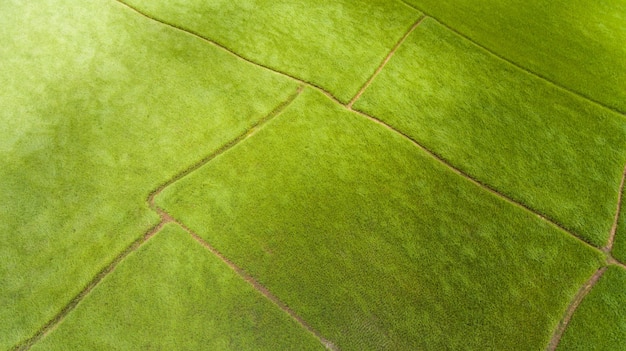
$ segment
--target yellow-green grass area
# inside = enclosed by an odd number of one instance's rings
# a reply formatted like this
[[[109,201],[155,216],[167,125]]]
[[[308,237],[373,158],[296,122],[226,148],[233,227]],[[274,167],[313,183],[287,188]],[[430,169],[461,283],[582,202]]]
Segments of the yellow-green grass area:
[[[214,41],[253,61],[322,87],[329,91],[342,101],[348,102],[368,79],[395,45],[419,18],[421,14],[398,0],[342,0],[332,1],[302,0],[298,1],[286,0],[267,1],[263,0],[239,1],[222,0],[212,1],[190,0],[122,0],[147,15],[188,30]]]
[[[33,348],[33,350],[273,350],[325,350],[317,339],[235,273],[228,265],[204,248],[179,226],[169,223],[156,235],[119,265],[66,319],[62,324]]]
[[[49,0],[35,2],[1,1],[0,87],[0,232],[0,349],[6,349],[32,336],[76,296],[98,272],[134,241],[158,222],[158,216],[146,205],[146,197],[161,184],[246,130],[295,93],[297,86],[290,80],[245,62],[190,35],[172,29],[140,16],[121,4],[112,1],[76,2],[68,0]]]
[[[626,0],[554,0],[550,1],[534,0],[460,0],[452,1],[430,0],[405,0],[413,5],[501,56],[537,74],[601,103],[625,113],[626,109],[626,46],[623,41],[626,36]]]
[[[470,176],[542,214],[598,247],[606,245],[615,214],[620,182],[626,157],[626,120],[620,115],[553,86],[494,56],[446,28],[429,17],[411,34],[353,107],[377,117],[404,133]]]
[[[539,350],[544,348],[574,294],[603,262],[604,255],[527,211],[515,206],[460,176],[398,134],[336,104],[320,92],[308,88],[281,114],[269,122],[262,130],[163,191],[156,199],[156,204],[203,237],[209,243],[271,290],[274,294],[341,350]]]
[[[623,350],[626,343],[626,317],[623,312],[626,301],[626,270],[616,266],[610,266],[597,284],[586,297],[576,311],[565,332],[557,349],[559,351],[582,350]]]

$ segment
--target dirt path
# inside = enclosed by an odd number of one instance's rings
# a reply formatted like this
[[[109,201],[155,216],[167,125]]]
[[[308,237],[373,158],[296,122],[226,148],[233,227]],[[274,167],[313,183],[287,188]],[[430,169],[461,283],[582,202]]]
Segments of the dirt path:
[[[547,351],[555,351],[575,311],[583,300],[592,289],[606,271],[607,267],[602,267],[596,271],[588,281],[581,287],[568,307],[561,321],[557,327],[553,335],[547,348]]]
[[[266,287],[255,279],[244,270],[235,264],[225,256],[196,233],[178,220],[173,220],[192,236],[197,242],[227,265],[238,275],[253,287],[253,288],[286,313],[302,327],[312,334],[330,351],[339,351],[338,347],[333,344],[332,342],[325,338],[305,320],[277,297]]]
[[[622,203],[622,198],[626,176],[626,166],[625,166],[621,181],[619,188],[617,206],[613,224],[610,233],[608,241],[606,246],[604,249],[605,252],[610,253],[613,248],[618,225]]]
[[[56,315],[41,328],[37,332],[35,335],[12,348],[12,350],[28,350],[37,342],[58,326],[65,318],[105,277],[114,271],[118,264],[124,260],[128,255],[134,252],[163,228],[164,225],[172,221],[171,217],[167,216],[162,216],[159,223],[144,234],[143,236],[136,240],[116,257],[90,281],[84,289],[77,295]]]
[[[21,342],[12,348],[12,350],[28,350],[46,335],[57,327],[65,318],[106,276],[114,271],[117,265],[125,259],[129,254],[133,253],[152,237],[162,229],[165,224],[177,221],[167,213],[154,205],[154,198],[168,186],[188,175],[219,155],[227,151],[242,141],[256,133],[262,126],[270,120],[278,115],[301,94],[304,88],[303,84],[297,88],[296,92],[292,94],[269,113],[258,121],[251,127],[223,146],[203,159],[167,181],[157,189],[150,193],[146,200],[149,207],[153,209],[159,215],[161,219],[159,223],[134,242],[123,251],[108,265],[97,274],[80,293],[76,296],[56,315],[41,328],[30,338]]]
[[[501,60],[506,62],[531,75],[536,77],[561,90],[566,91],[604,109],[609,110],[626,118],[626,113],[620,111],[588,96],[583,93],[571,89],[558,83],[543,75],[519,64],[512,60],[511,60],[487,47],[435,17],[412,4],[409,3],[405,0],[399,0],[406,5],[420,12],[424,13],[426,17],[429,17],[435,20],[443,26],[494,56]]]
[[[353,98],[346,106],[347,108],[351,109],[353,104],[358,100],[363,93],[380,72],[386,65],[401,45],[406,39],[426,18],[426,16],[421,16],[412,26],[405,34],[396,44],[382,62],[374,73]]]

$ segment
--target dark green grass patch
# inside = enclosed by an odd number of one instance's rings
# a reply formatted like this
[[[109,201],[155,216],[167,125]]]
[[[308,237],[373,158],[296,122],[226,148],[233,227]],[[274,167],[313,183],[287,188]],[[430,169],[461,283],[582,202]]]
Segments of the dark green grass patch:
[[[546,215],[599,247],[605,245],[613,221],[622,171],[626,156],[626,120],[619,115],[556,88],[493,56],[445,28],[432,19],[427,19],[412,33],[358,101],[354,107],[376,116],[405,133],[471,176]]]
[[[600,0],[596,1],[580,0],[506,0],[458,0],[452,1],[430,0],[406,0],[497,53],[532,71],[614,108],[626,112],[626,1]]]
[[[395,133],[335,104],[319,92],[308,89],[286,110],[255,135],[168,188],[157,199],[157,203],[194,230],[255,277],[342,350],[388,349],[393,350],[538,350],[546,346],[551,332],[577,289],[599,265],[602,255],[531,214],[506,202],[462,178]]]
[[[269,1],[259,0],[232,1],[226,0],[215,1],[187,0],[183,1],[125,0],[125,2],[156,18],[196,32],[225,46],[243,56],[254,61],[323,87],[345,102],[351,99],[372,74],[396,43],[409,29],[419,16],[418,12],[396,0],[352,0],[329,1],[305,0],[296,1],[286,0]]]
[[[626,270],[615,266],[610,266],[604,275],[579,306],[562,338],[557,350],[562,351],[578,350],[582,351],[593,350],[623,350],[626,344],[626,316],[623,312],[626,308]]]
[[[0,243],[0,349],[6,349],[32,335],[78,293],[94,275],[135,239],[157,222],[157,217],[145,204],[146,196],[159,185],[245,130],[295,91],[296,86],[284,78],[244,62],[198,39],[148,20],[111,1],[84,2],[60,1],[1,2],[0,87]]]
[[[123,262],[69,315],[60,326],[32,349],[37,350],[315,350],[325,350],[319,341],[290,317],[253,288],[217,257],[204,248],[179,226],[170,224]]]

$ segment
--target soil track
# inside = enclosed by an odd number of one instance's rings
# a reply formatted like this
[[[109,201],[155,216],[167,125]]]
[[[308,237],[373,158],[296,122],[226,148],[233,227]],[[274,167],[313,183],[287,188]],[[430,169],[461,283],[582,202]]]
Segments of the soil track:
[[[547,351],[555,351],[573,315],[580,304],[606,271],[607,267],[606,266],[598,269],[586,283],[582,286],[574,297],[567,309],[561,321],[558,325],[547,347]]]

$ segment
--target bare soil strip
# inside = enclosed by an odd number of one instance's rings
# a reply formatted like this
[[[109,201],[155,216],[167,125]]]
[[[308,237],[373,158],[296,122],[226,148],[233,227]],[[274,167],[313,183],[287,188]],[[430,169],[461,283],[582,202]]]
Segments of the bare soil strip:
[[[616,113],[626,118],[626,114],[618,110],[588,96],[583,93],[573,90],[558,83],[537,72],[531,70],[497,53],[464,34],[437,18],[419,8],[414,5],[409,3],[404,0],[400,0],[406,5],[425,14],[425,16],[433,19],[448,29],[486,51],[492,55],[542,80],[559,89],[570,93],[588,101],[593,104]]]
[[[358,92],[353,98],[346,106],[351,109],[353,104],[358,100],[363,93],[369,86],[375,78],[390,60],[400,46],[413,31],[422,23],[426,16],[422,15],[396,44],[393,48],[385,58],[374,73],[370,78],[361,88]]]
[[[607,267],[602,267],[597,270],[587,282],[582,286],[574,297],[567,309],[563,317],[554,333],[546,350],[549,351],[555,351],[571,319],[576,310],[580,304],[606,271]]]
[[[622,203],[622,196],[623,194],[626,175],[626,166],[625,166],[621,181],[619,188],[617,206],[613,224],[611,229],[609,238],[606,246],[603,250],[608,253],[611,253],[614,243],[619,220]]]
[[[117,265],[121,262],[130,254],[134,252],[152,237],[162,229],[165,224],[172,221],[171,216],[161,216],[161,221],[142,236],[136,240],[116,257],[91,280],[84,289],[69,302],[65,307],[30,338],[13,347],[12,350],[28,350],[37,342],[50,332],[63,321],[66,316],[108,275],[114,271]]]
[[[164,214],[164,212],[157,208],[154,203],[154,198],[166,188],[181,179],[198,169],[220,155],[229,150],[237,144],[253,135],[265,125],[269,121],[278,115],[301,94],[305,86],[306,85],[300,85],[294,93],[289,96],[286,100],[282,102],[268,114],[256,122],[249,128],[229,142],[225,144],[215,151],[198,162],[194,164],[172,178],[168,180],[151,193],[147,198],[147,202],[151,208],[160,214]]]
[[[328,350],[335,351],[339,351],[338,347],[324,337],[308,323],[294,311],[277,297],[267,288],[238,266],[231,261],[197,234],[178,220],[174,219],[175,224],[176,223],[188,232],[194,239],[228,266],[248,283],[256,290],[282,310],[286,313],[305,329],[316,337]]]

